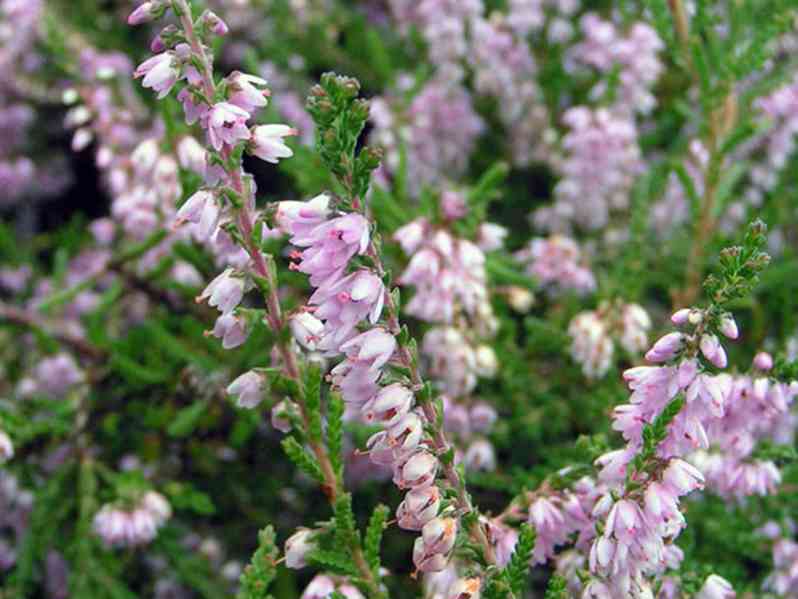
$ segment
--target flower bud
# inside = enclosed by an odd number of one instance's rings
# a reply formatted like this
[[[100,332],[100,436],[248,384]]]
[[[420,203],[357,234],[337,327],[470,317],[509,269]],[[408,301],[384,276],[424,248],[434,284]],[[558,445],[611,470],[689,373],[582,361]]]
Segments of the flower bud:
[[[738,327],[733,317],[729,314],[726,314],[721,317],[719,325],[719,329],[722,334],[726,337],[730,339],[737,339],[739,335]]]
[[[433,553],[448,553],[453,549],[456,539],[458,527],[457,519],[450,517],[436,517],[428,522],[422,529],[422,537],[426,551]]]
[[[755,355],[753,362],[754,367],[762,371],[770,371],[773,367],[773,358],[769,353],[765,352],[760,352]]]
[[[305,528],[301,528],[286,540],[284,552],[285,556],[285,563],[288,568],[297,569],[301,569],[307,565],[306,558],[309,553],[315,549],[315,544],[313,541],[315,531]]]
[[[440,492],[437,486],[433,486],[409,491],[402,502],[397,509],[396,513],[399,526],[406,530],[421,530],[425,524],[437,516],[440,506]]]
[[[496,455],[492,444],[487,439],[476,439],[467,449],[463,460],[468,471],[491,471],[496,469]]]
[[[137,7],[128,17],[128,24],[134,26],[146,23],[158,18],[163,14],[163,4],[162,0],[155,0],[153,1],[147,1]]]
[[[271,423],[274,428],[284,433],[288,433],[292,428],[291,416],[297,414],[298,414],[298,409],[295,403],[294,403],[289,400],[282,400],[271,409]]]
[[[673,332],[661,337],[645,355],[646,360],[653,362],[664,362],[669,360],[676,356],[682,348],[684,339],[684,335],[677,332]]]
[[[213,11],[206,10],[201,17],[201,21],[208,31],[220,36],[226,35],[229,31],[229,29],[225,22],[217,15]]]
[[[695,595],[695,599],[734,599],[736,594],[731,584],[722,577],[712,574],[706,580],[700,591]]]
[[[727,364],[727,359],[726,352],[716,336],[711,334],[704,334],[700,341],[700,348],[703,355],[714,365],[718,368],[725,368]]]
[[[663,482],[680,495],[685,495],[695,490],[703,488],[704,484],[704,478],[700,471],[688,463],[683,460],[677,458],[671,460],[669,464],[663,473]]]
[[[13,444],[8,434],[4,431],[0,429],[0,464],[4,463],[13,457],[14,451]]]
[[[394,483],[401,489],[413,488],[413,489],[426,487],[432,485],[435,479],[438,467],[438,459],[431,453],[424,449],[418,449],[406,458],[402,459],[396,466],[394,474]]]
[[[425,549],[423,540],[420,536],[415,542],[413,552],[413,560],[417,569],[422,572],[439,572],[445,569],[449,561],[448,556],[438,553],[428,553]]]
[[[691,309],[687,308],[683,308],[674,313],[671,317],[671,321],[676,325],[683,325],[687,323],[690,315]]]

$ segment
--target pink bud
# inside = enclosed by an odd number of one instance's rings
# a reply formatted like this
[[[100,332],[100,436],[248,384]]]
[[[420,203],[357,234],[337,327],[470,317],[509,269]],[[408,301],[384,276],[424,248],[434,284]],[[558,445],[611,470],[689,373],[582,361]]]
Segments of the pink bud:
[[[397,423],[401,417],[408,413],[413,403],[414,395],[409,389],[398,383],[395,383],[382,388],[375,397],[368,401],[363,407],[363,415],[368,423],[379,423],[384,426],[389,427]]]
[[[263,386],[264,380],[263,376],[255,371],[249,371],[236,378],[227,388],[227,392],[232,396],[237,396],[237,402],[240,407],[249,408],[254,408],[263,400]]]
[[[217,15],[211,11],[205,11],[201,18],[206,27],[213,33],[220,36],[226,35],[229,31],[229,29],[225,22]]]
[[[707,334],[702,336],[700,343],[700,348],[705,358],[718,368],[725,368],[727,364],[727,358],[725,350],[718,340],[717,336],[711,334]]]
[[[683,347],[684,334],[673,332],[661,337],[645,355],[646,360],[657,363],[667,361],[675,357]]]
[[[160,2],[156,1],[156,2],[147,1],[136,8],[128,17],[128,24],[134,26],[149,22],[153,20],[159,16]]]
[[[687,324],[691,309],[687,308],[683,308],[674,313],[671,317],[672,322],[677,325],[682,325]]]
[[[455,542],[458,528],[456,519],[451,517],[436,517],[428,522],[422,529],[422,537],[426,551],[433,553],[448,553],[453,549]]]
[[[438,459],[431,453],[424,449],[418,449],[406,458],[402,459],[395,468],[394,477],[394,482],[400,489],[415,488],[422,488],[432,485],[435,479],[438,467]]]
[[[773,367],[773,358],[769,353],[765,352],[758,352],[754,358],[753,363],[754,367],[762,371],[770,371]]]
[[[397,509],[397,518],[399,526],[406,530],[421,530],[426,523],[437,516],[440,505],[440,492],[437,486],[432,486],[424,488],[411,490],[407,494],[404,500]]]
[[[729,314],[725,314],[720,320],[719,327],[720,332],[726,337],[730,339],[737,339],[739,335],[738,327],[733,317]]]

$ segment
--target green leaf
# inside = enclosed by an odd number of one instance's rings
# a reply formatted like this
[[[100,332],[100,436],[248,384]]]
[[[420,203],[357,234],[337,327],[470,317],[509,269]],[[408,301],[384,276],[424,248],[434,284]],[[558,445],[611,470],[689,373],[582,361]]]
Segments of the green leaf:
[[[168,435],[172,437],[185,437],[191,434],[196,428],[207,409],[207,403],[204,401],[198,401],[190,405],[183,408],[178,412],[167,428]]]
[[[506,579],[515,595],[520,597],[526,585],[530,561],[536,540],[536,531],[530,524],[524,523],[521,527],[517,544],[514,552],[504,572]]]
[[[357,531],[352,505],[352,497],[350,493],[343,493],[337,499],[334,508],[335,536],[338,546],[343,547],[352,547],[359,546],[360,542],[360,535],[358,529]]]
[[[327,414],[327,444],[330,460],[337,477],[340,482],[343,476],[343,416],[345,409],[345,403],[339,393],[330,393]]]
[[[258,548],[253,555],[249,565],[244,570],[240,578],[240,588],[236,599],[265,599],[269,588],[276,574],[276,564],[279,553],[276,543],[276,535],[272,526],[268,526],[259,532],[258,536],[259,542]]]
[[[281,443],[284,450],[291,461],[301,470],[318,482],[322,483],[326,482],[321,468],[315,458],[310,455],[299,443],[294,437],[286,437]]]
[[[320,367],[316,364],[309,364],[304,371],[304,397],[305,405],[308,417],[308,429],[307,434],[311,441],[318,443],[322,440],[321,390],[321,384],[322,376]]]
[[[366,560],[372,572],[377,576],[380,568],[380,548],[383,532],[389,513],[389,509],[384,505],[380,504],[375,509],[372,514],[366,531],[364,547]]]

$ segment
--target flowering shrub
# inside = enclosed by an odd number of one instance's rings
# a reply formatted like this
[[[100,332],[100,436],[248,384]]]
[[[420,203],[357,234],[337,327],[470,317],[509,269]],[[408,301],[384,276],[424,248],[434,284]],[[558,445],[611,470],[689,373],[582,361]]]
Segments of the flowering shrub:
[[[798,196],[792,177],[797,165],[796,10],[788,0],[581,2],[577,0],[166,0],[95,2],[88,0],[0,0],[0,110],[2,114],[0,257],[0,598],[403,599],[665,599],[798,598],[798,415]]]

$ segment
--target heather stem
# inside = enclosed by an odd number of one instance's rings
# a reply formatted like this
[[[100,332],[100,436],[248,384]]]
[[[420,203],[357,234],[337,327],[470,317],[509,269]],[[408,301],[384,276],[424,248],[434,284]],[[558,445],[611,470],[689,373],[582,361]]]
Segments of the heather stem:
[[[411,381],[415,390],[423,388],[424,383],[413,355],[407,344],[403,343],[399,335],[401,328],[399,317],[399,309],[390,292],[385,290],[385,306],[389,330],[397,337],[399,361],[410,373]],[[439,420],[435,407],[429,400],[422,399],[417,395],[427,424],[433,431],[431,438],[435,452],[439,457],[449,455],[452,446],[448,440],[442,427],[438,424]],[[463,515],[478,513],[466,490],[465,483],[455,467],[452,459],[442,460],[445,477],[457,493],[457,505]],[[481,547],[485,560],[492,565],[496,563],[495,553],[479,520],[475,518],[469,532],[474,542]],[[372,240],[367,251],[369,256],[373,261],[379,275],[384,279],[385,269]]]

